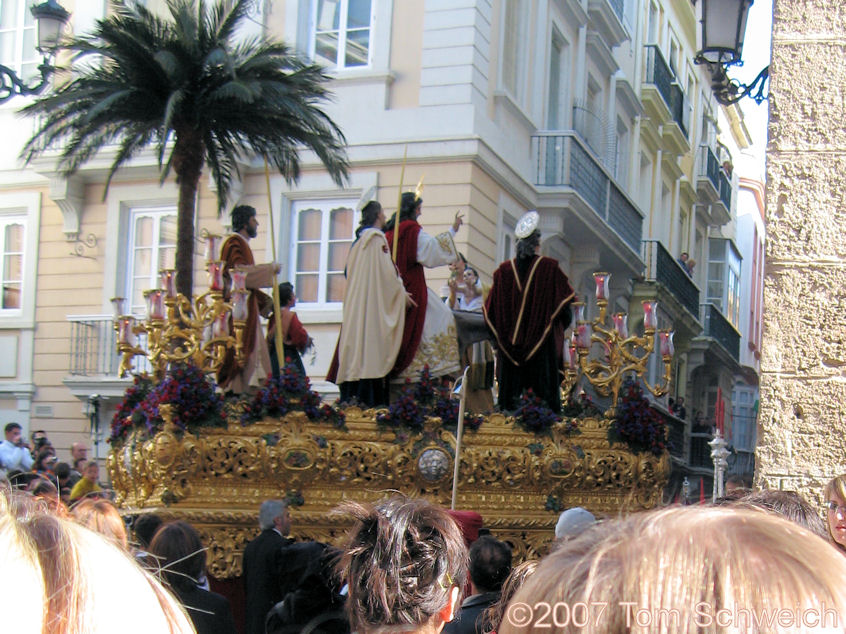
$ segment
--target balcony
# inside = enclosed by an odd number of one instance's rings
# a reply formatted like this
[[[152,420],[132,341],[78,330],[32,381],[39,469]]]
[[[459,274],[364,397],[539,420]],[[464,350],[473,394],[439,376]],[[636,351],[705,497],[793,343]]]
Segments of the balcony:
[[[708,203],[709,211],[708,223],[719,226],[725,225],[730,221],[731,199],[731,185],[717,157],[708,145],[702,145],[699,149],[697,176],[697,190],[701,199]]]
[[[606,42],[609,48],[613,48],[629,39],[629,35],[623,23],[624,17],[624,0],[589,0],[588,7],[588,12],[591,28],[597,31]]]
[[[75,379],[96,378],[118,380],[118,371],[120,356],[116,349],[116,336],[112,315],[90,315],[88,316],[68,316],[71,328],[70,342],[69,369],[71,380]],[[151,372],[147,357],[135,357],[135,367],[137,372]],[[142,349],[146,349],[146,336],[142,333],[138,338],[138,344]]]
[[[690,433],[690,457],[689,466],[695,468],[706,469],[712,472],[713,468],[713,462],[711,458],[711,446],[708,444],[713,437],[710,433]]]
[[[646,265],[645,280],[661,284],[695,320],[699,318],[699,290],[690,277],[683,269],[676,259],[671,256],[662,243],[656,240],[643,240],[642,245],[642,256]]]
[[[532,138],[533,153],[535,157],[535,171],[534,180],[536,186],[566,188],[572,189],[584,203],[626,244],[637,254],[639,250],[642,227],[642,214],[621,189],[588,147],[575,131],[536,134]],[[588,219],[589,224],[597,231],[596,223]]]
[[[703,325],[703,332],[701,336],[710,338],[716,341],[735,361],[739,363],[740,334],[734,327],[723,315],[717,307],[717,306],[711,303],[706,303],[701,305],[701,321]]]
[[[686,95],[678,83],[674,82],[670,87],[670,99],[668,103],[670,111],[670,119],[663,127],[663,137],[670,150],[677,154],[684,154],[690,151],[690,144],[688,136],[690,109]]]
[[[670,67],[666,62],[660,50],[657,45],[646,45],[646,61],[644,83],[642,90],[642,99],[645,111],[649,117],[655,120],[656,125],[662,125],[672,119],[673,112],[672,110],[674,98],[672,94],[675,78]]]

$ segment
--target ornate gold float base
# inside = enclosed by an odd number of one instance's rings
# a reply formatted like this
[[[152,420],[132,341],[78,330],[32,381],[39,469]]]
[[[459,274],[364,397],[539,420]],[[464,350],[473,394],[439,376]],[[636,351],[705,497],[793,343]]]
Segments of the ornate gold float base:
[[[342,500],[373,501],[395,491],[428,498],[448,507],[451,499],[455,437],[434,418],[427,421],[423,434],[407,435],[377,426],[375,411],[348,408],[346,431],[310,421],[299,411],[278,420],[266,420],[246,426],[231,423],[228,429],[206,429],[198,436],[162,432],[147,441],[129,440],[109,453],[108,467],[119,505],[129,514],[154,511],[167,518],[181,518],[197,526],[209,548],[209,573],[221,579],[241,576],[241,554],[246,543],[258,533],[258,507],[264,499],[284,497],[294,491],[301,493],[305,504],[292,508],[292,536],[336,543],[349,525],[347,519],[330,513]],[[669,455],[633,454],[625,445],[608,443],[608,419],[579,419],[580,433],[569,437],[557,428],[548,437],[526,433],[501,414],[489,416],[479,431],[464,433],[456,508],[478,511],[494,535],[514,544],[516,559],[539,556],[547,551],[558,515],[556,510],[580,505],[599,515],[615,515],[623,511],[650,508],[658,504],[670,470]]]

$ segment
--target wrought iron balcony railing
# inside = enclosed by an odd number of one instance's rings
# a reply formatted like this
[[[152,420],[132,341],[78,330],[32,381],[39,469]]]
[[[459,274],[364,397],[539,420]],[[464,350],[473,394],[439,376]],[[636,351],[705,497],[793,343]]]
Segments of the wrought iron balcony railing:
[[[642,244],[642,256],[646,266],[645,280],[660,282],[695,319],[699,317],[699,290],[681,264],[674,258],[670,254],[659,240],[644,240]]]
[[[705,303],[701,305],[701,322],[703,326],[703,336],[709,337],[715,340],[731,355],[734,360],[739,362],[740,334],[729,321],[713,303]]]
[[[732,187],[729,178],[721,168],[719,171],[719,188],[718,188],[720,199],[725,206],[727,210],[731,211]]]
[[[647,52],[646,71],[645,83],[655,85],[657,89],[671,113],[673,112],[673,99],[672,92],[675,79],[672,70],[665,60],[658,46],[651,43],[651,45],[646,45]]]
[[[713,462],[711,458],[711,448],[708,444],[713,437],[710,433],[690,433],[690,459],[689,464],[691,467],[704,468],[711,470],[713,469]]]
[[[85,316],[67,316],[71,327],[69,366],[69,375],[86,377],[101,376],[118,378],[118,368],[120,360],[116,345],[116,334],[114,330],[114,319],[112,315],[89,315]],[[150,372],[151,368],[145,357],[141,357],[135,366],[139,372]],[[146,340],[143,334],[138,337],[138,345],[146,351]]]
[[[642,232],[642,215],[603,166],[588,149],[574,131],[534,134],[532,141],[535,163],[535,184],[540,186],[572,188],[620,238],[636,252],[639,248]]]
[[[688,136],[689,120],[689,109],[687,99],[681,86],[677,83],[672,83],[670,90],[670,108],[672,119],[679,127],[686,138]]]
[[[720,175],[722,169],[715,154],[707,144],[700,146],[699,176],[707,179],[711,184],[716,192],[720,193]]]

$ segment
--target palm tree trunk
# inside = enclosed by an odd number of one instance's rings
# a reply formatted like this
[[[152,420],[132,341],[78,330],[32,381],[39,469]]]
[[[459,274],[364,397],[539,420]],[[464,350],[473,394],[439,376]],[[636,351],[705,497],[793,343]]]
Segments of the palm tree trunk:
[[[177,291],[191,301],[193,291],[193,278],[194,232],[196,199],[203,162],[203,149],[196,136],[190,132],[178,134],[175,142],[173,166],[177,176],[178,190],[177,235],[175,262]]]

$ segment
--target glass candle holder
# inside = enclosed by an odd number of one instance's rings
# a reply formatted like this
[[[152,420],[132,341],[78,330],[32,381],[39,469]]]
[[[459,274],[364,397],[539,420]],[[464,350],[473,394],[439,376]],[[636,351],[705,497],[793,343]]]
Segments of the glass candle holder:
[[[673,340],[674,332],[670,331],[663,331],[659,333],[660,352],[663,357],[671,357],[674,353],[674,347]]]
[[[655,300],[644,300],[642,304],[644,312],[644,328],[656,330],[657,326],[657,306],[658,302]]]
[[[177,296],[176,285],[176,273],[174,269],[164,269],[160,271],[160,276],[161,286],[167,298],[173,298]]]
[[[206,236],[206,244],[205,259],[208,264],[219,260],[220,243],[222,236],[215,234],[208,233]]]
[[[246,284],[247,272],[243,270],[239,269],[230,269],[230,275],[232,282],[232,288],[233,292],[241,290],[246,290]]]
[[[215,317],[212,327],[212,338],[225,337],[229,335],[229,319],[230,311],[226,310]]]
[[[123,315],[125,314],[125,304],[126,300],[122,297],[115,297],[110,300],[113,307],[114,318],[117,320]]]
[[[209,291],[223,291],[223,261],[212,261],[208,263],[207,269],[209,278]]]
[[[135,346],[135,337],[133,329],[135,319],[131,316],[121,316],[118,320],[118,343],[124,345]]]
[[[611,316],[615,329],[621,339],[625,339],[628,338],[627,315],[626,313],[616,313]]]
[[[241,289],[235,289],[232,293],[232,316],[234,321],[242,322],[246,321],[248,312],[247,303],[248,291]]]
[[[165,314],[164,303],[164,292],[160,289],[150,289],[144,293],[147,306],[147,318],[153,320],[159,320],[164,319]]]
[[[593,275],[596,285],[596,300],[607,300],[609,295],[609,291],[608,287],[611,274],[604,272],[595,272]]]

